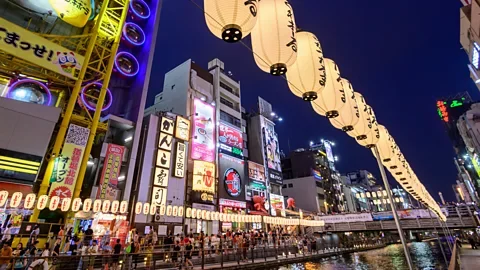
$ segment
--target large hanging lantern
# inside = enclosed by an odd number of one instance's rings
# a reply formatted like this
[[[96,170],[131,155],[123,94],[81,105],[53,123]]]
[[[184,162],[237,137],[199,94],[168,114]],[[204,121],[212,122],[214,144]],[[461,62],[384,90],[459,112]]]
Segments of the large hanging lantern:
[[[240,41],[243,38],[250,34],[256,23],[258,10],[257,5],[257,0],[204,0],[204,7],[206,23],[210,31],[216,36],[227,42],[232,43]]]
[[[360,114],[359,120],[355,126],[354,124],[354,129],[352,130],[347,132],[348,135],[358,140],[363,140],[367,138],[367,135],[370,131],[372,127],[370,118],[370,114],[368,112],[368,106],[364,98],[360,93],[356,92],[355,93],[355,100],[356,100],[359,111],[359,116]]]
[[[285,74],[288,68],[294,64],[297,58],[296,26],[292,8],[287,0],[263,0],[257,3],[259,12],[257,16],[257,22],[251,34],[253,52],[255,61],[260,69],[273,75],[278,76]]]
[[[289,68],[289,72],[287,74],[287,79],[290,90],[297,96],[302,98],[305,101],[312,101],[317,99],[319,92],[323,90],[326,84],[326,72],[322,49],[319,41],[315,35],[309,32],[303,31],[296,32],[296,37],[298,49],[296,62]]]
[[[319,114],[328,118],[335,118],[339,116],[339,111],[345,106],[346,102],[346,97],[341,80],[340,72],[338,67],[334,61],[330,59],[324,58],[325,63],[327,79],[325,87],[319,94],[319,98],[313,101],[312,104],[313,109]]]
[[[339,112],[339,116],[334,118],[330,118],[331,124],[336,128],[346,132],[353,130],[355,125],[358,123],[360,115],[356,100],[355,101],[355,96],[353,88],[351,84],[348,80],[342,78],[341,81],[345,95],[345,100],[346,100],[345,104]]]
[[[378,125],[379,135],[380,133],[380,139],[378,143],[377,142],[377,147],[382,163],[387,163],[391,161],[394,155],[394,153],[392,147],[393,139],[386,128],[382,125]],[[373,149],[372,151],[375,157],[375,152]]]
[[[370,116],[370,120],[371,128],[368,134],[367,133],[367,138],[362,140],[356,139],[359,144],[368,148],[372,148],[373,147],[379,142],[380,136],[380,135],[378,127],[378,123],[376,119],[376,117],[371,106],[368,106],[368,112]]]

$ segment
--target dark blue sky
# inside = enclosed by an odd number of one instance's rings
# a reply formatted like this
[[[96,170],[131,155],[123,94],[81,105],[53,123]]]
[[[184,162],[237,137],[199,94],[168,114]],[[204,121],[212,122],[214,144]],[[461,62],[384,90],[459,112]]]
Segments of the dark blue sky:
[[[451,95],[461,91],[469,91],[474,99],[478,99],[478,91],[469,77],[467,66],[468,59],[459,42],[459,15],[460,1],[452,0],[432,1],[367,1],[349,0],[339,1],[291,0],[298,26],[317,35],[322,45],[325,56],[334,60],[339,66],[341,75],[352,83],[354,90],[363,94],[368,104],[372,106],[380,123],[388,128],[415,172],[433,196],[438,200],[438,191],[442,191],[447,199],[454,200],[452,188],[456,178],[456,171],[452,161],[453,149],[436,112],[435,102],[437,98]],[[261,96],[273,104],[274,110],[284,118],[284,122],[277,126],[281,149],[286,152],[292,149],[307,146],[309,141],[325,138],[336,142],[335,153],[340,159],[336,167],[343,173],[359,169],[366,169],[379,176],[378,168],[370,151],[360,146],[350,137],[331,126],[327,119],[316,114],[309,104],[294,96],[283,79],[262,72],[255,64],[251,52],[239,44],[227,44],[213,36],[207,28],[202,11],[188,0],[164,0],[147,105],[152,105],[155,95],[161,91],[165,73],[189,58],[206,68],[209,60],[219,57],[225,64],[225,69],[231,71],[234,77],[241,81],[242,103],[247,110],[255,108],[257,96]],[[202,7],[203,0],[194,0]],[[245,42],[250,46],[249,37]]]

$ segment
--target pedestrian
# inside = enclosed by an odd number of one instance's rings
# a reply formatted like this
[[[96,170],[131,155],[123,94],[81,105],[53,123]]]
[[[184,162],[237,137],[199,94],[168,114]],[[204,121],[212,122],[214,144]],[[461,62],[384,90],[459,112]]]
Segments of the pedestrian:
[[[93,238],[93,229],[92,231],[91,226],[88,226],[87,230],[85,230],[84,235],[84,244],[85,246],[89,246],[91,245],[91,241]]]
[[[50,253],[49,248],[49,243],[45,243],[44,246],[44,248],[39,258],[34,261],[28,266],[28,270],[32,270],[37,266],[43,266],[43,268],[44,270],[48,270],[49,269],[48,262],[48,258],[45,257],[48,257]]]
[[[68,252],[70,249],[70,247],[71,241],[75,241],[73,239],[73,227],[70,227],[67,231],[65,237],[65,241],[63,249],[64,252]]]
[[[176,241],[175,245],[174,245],[172,254],[171,259],[172,257],[172,262],[176,268],[177,265],[178,259],[178,257],[181,251],[180,241]]]
[[[56,264],[58,263],[57,260],[59,258],[57,258],[60,254],[61,238],[57,238],[56,243],[55,241],[54,247],[52,251],[52,258],[53,256],[52,263],[52,269],[55,270]]]
[[[152,225],[152,240],[153,242],[152,243],[154,247],[157,243],[158,241],[158,235],[156,231],[153,227]],[[171,244],[173,244],[172,242]]]
[[[12,256],[12,250],[10,246],[9,246],[7,242],[5,242],[3,243],[3,247],[1,250],[0,254],[2,258],[0,260],[0,270],[6,270],[10,262],[10,258],[8,258]]]
[[[27,244],[27,248],[29,248],[33,245],[35,245],[35,243],[37,240],[38,236],[40,233],[39,225],[37,224],[35,224],[30,234],[30,236]]]
[[[24,259],[25,250],[23,249],[23,245],[24,244],[21,243],[17,244],[17,248],[14,250],[12,254],[15,258],[13,261],[13,269],[16,270],[20,270],[24,269],[25,261],[25,257]]]
[[[193,262],[190,260],[192,260],[193,246],[191,241],[189,241],[185,247],[185,261],[187,269],[188,269],[190,265],[190,268],[193,269]]]
[[[89,259],[88,268],[89,270],[93,270],[95,262],[95,258],[98,253],[98,249],[97,240],[93,240],[91,245],[88,248],[86,254],[89,255]],[[90,229],[90,226],[89,227]]]
[[[7,225],[7,227],[3,233],[2,240],[1,238],[1,243],[4,244],[6,243],[10,245],[9,246],[11,245],[13,239],[12,238],[12,225],[11,223]]]
[[[468,242],[470,243],[472,249],[477,249],[475,241],[473,238],[473,236],[469,236],[468,238]]]
[[[112,270],[118,270],[119,263],[121,250],[122,247],[120,243],[120,239],[117,239],[116,242],[115,246],[113,248],[112,265]]]

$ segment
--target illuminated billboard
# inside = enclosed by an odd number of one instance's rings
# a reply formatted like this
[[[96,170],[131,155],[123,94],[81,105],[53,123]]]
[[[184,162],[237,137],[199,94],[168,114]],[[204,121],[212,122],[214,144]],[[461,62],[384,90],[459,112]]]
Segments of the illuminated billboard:
[[[215,145],[216,147],[215,138],[215,108],[199,99],[195,99],[194,102],[193,128],[192,133],[191,154],[191,158],[195,160],[200,160],[208,162],[215,162]]]
[[[263,182],[265,182],[265,169],[263,165],[258,164],[251,161],[248,161],[248,174],[250,179],[253,180]]]
[[[243,149],[243,134],[241,131],[231,127],[222,123],[220,123],[219,128],[219,142],[225,144],[229,146],[234,147],[241,149]]]
[[[273,216],[286,216],[285,210],[284,197],[280,195],[270,193],[271,214]]]
[[[328,161],[332,162],[332,163],[334,162],[334,158],[331,145],[329,142],[325,141],[324,140],[324,144],[325,148]]]
[[[274,130],[274,126],[273,124],[266,121],[264,121],[264,125],[263,127],[265,139],[266,154],[267,160],[267,165],[269,169],[273,169],[279,171],[281,171],[281,166],[280,151],[279,146],[278,137]]]
[[[193,169],[193,182],[192,187],[193,191],[207,192],[208,193],[215,194],[216,169],[215,164],[209,162],[194,160]]]

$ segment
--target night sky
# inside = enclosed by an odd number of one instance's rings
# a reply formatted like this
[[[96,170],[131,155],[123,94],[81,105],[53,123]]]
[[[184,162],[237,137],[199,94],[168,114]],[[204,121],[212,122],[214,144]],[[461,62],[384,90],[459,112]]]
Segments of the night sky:
[[[291,0],[298,27],[316,34],[321,43],[325,57],[333,59],[339,66],[341,75],[352,83],[354,90],[363,94],[368,104],[372,106],[379,122],[387,127],[412,167],[434,198],[438,200],[438,191],[442,192],[447,200],[454,200],[452,188],[456,178],[456,170],[453,163],[453,149],[436,111],[435,102],[437,98],[449,96],[462,91],[468,91],[474,99],[478,100],[478,91],[469,77],[467,66],[468,59],[459,42],[459,10],[461,3],[455,0],[431,1],[367,1],[349,0],[339,1]],[[285,120],[275,128],[279,135],[281,149],[286,153],[297,148],[308,146],[309,141],[324,138],[335,142],[334,154],[340,156],[336,167],[342,174],[359,169],[369,170],[379,179],[380,175],[376,162],[370,151],[358,145],[353,138],[331,126],[327,119],[315,113],[309,104],[294,96],[290,91],[284,79],[267,74],[258,69],[250,51],[241,44],[228,44],[218,39],[209,32],[205,23],[203,12],[189,0],[164,0],[147,105],[153,104],[154,96],[162,90],[164,73],[190,58],[205,69],[210,59],[219,58],[225,63],[225,70],[233,72],[233,77],[241,81],[242,105],[248,110],[254,110],[259,95],[271,103],[274,109]],[[202,7],[203,0],[193,0]],[[250,47],[250,37],[244,41]]]

